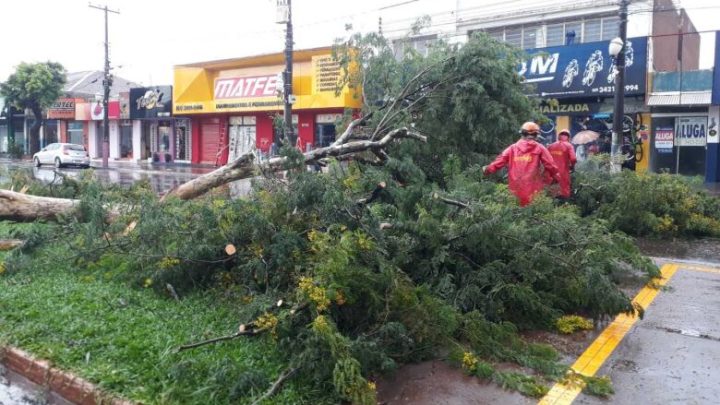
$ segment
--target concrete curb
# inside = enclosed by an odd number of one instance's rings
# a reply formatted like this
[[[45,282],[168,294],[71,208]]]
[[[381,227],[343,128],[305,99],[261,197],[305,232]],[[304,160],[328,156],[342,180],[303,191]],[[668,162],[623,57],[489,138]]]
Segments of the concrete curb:
[[[80,405],[137,405],[134,403],[126,400],[115,398],[101,391],[98,387],[71,373],[52,367],[51,363],[45,360],[36,359],[30,354],[20,349],[11,347],[0,347],[0,364],[4,364],[10,370],[26,378],[34,383],[51,390],[70,402]]]

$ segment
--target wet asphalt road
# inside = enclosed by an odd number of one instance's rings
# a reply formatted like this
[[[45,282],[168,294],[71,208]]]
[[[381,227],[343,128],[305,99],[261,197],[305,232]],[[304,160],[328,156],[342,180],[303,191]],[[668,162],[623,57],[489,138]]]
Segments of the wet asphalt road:
[[[696,264],[680,264],[677,271],[645,312],[645,318],[636,323],[598,372],[598,376],[607,375],[612,381],[615,393],[609,402],[621,404],[720,404],[720,264],[706,264],[701,267]],[[607,404],[607,401],[581,394],[573,404]]]
[[[169,166],[138,164],[113,164],[110,168],[104,169],[94,162],[92,168],[95,177],[102,182],[118,184],[128,186],[138,181],[147,179],[155,191],[163,192],[215,169],[211,167],[195,167],[175,165]],[[49,183],[53,181],[58,181],[55,170],[52,166],[43,166],[36,168],[28,161],[0,161],[0,165],[12,170],[30,170],[36,179]],[[72,178],[80,175],[83,169],[72,167],[66,167],[56,170]]]

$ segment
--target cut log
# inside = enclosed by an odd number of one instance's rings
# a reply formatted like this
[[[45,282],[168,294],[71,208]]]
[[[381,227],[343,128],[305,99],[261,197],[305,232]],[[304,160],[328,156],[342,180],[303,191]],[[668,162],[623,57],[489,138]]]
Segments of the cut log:
[[[31,221],[39,219],[45,219],[52,220],[56,219],[58,215],[71,215],[76,211],[80,204],[80,200],[34,196],[20,193],[8,190],[0,190],[0,219],[19,221]]]
[[[0,240],[0,251],[6,251],[14,249],[20,247],[24,244],[24,241],[20,240],[12,239],[8,239],[10,240]]]

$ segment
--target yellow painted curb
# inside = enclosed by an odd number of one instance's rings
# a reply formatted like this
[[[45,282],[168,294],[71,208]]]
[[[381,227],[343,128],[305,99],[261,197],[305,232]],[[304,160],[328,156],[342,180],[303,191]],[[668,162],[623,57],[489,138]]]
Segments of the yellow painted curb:
[[[637,320],[638,316],[632,315],[620,314],[614,320],[595,340],[575,362],[571,367],[574,372],[586,376],[594,376]],[[680,267],[685,268],[687,267],[673,262],[662,266],[661,271],[662,278],[657,282],[651,285],[645,285],[632,301],[645,309],[648,308],[659,292],[659,287],[664,286]],[[582,388],[576,385],[571,386],[560,383],[556,383],[544,397],[539,401],[539,405],[564,405],[571,404],[580,393]]]

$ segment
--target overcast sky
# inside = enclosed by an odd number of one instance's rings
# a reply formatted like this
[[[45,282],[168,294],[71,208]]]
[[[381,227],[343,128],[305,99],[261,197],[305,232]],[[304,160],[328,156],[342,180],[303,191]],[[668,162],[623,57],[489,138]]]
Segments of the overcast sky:
[[[120,11],[120,15],[110,14],[110,33],[111,59],[116,75],[144,84],[172,84],[172,65],[282,51],[284,44],[283,26],[275,23],[275,0],[213,0],[191,1],[149,0],[106,0],[109,7]],[[103,66],[103,12],[89,8],[87,0],[24,0],[3,3],[0,25],[5,37],[0,43],[0,80],[5,80],[18,63],[52,60],[62,63],[68,71],[101,70]],[[382,15],[387,30],[407,26],[417,17],[424,14],[434,15],[433,23],[450,22],[456,1],[434,0],[293,0],[293,14],[296,48],[330,45],[336,37],[343,35],[346,22],[352,24],[354,29],[368,31],[377,29],[378,17]],[[686,7],[698,30],[720,30],[720,0],[680,0],[681,4]],[[712,47],[715,37],[707,34],[704,39],[702,67],[712,66]],[[461,0],[462,8],[469,8],[515,0]]]

